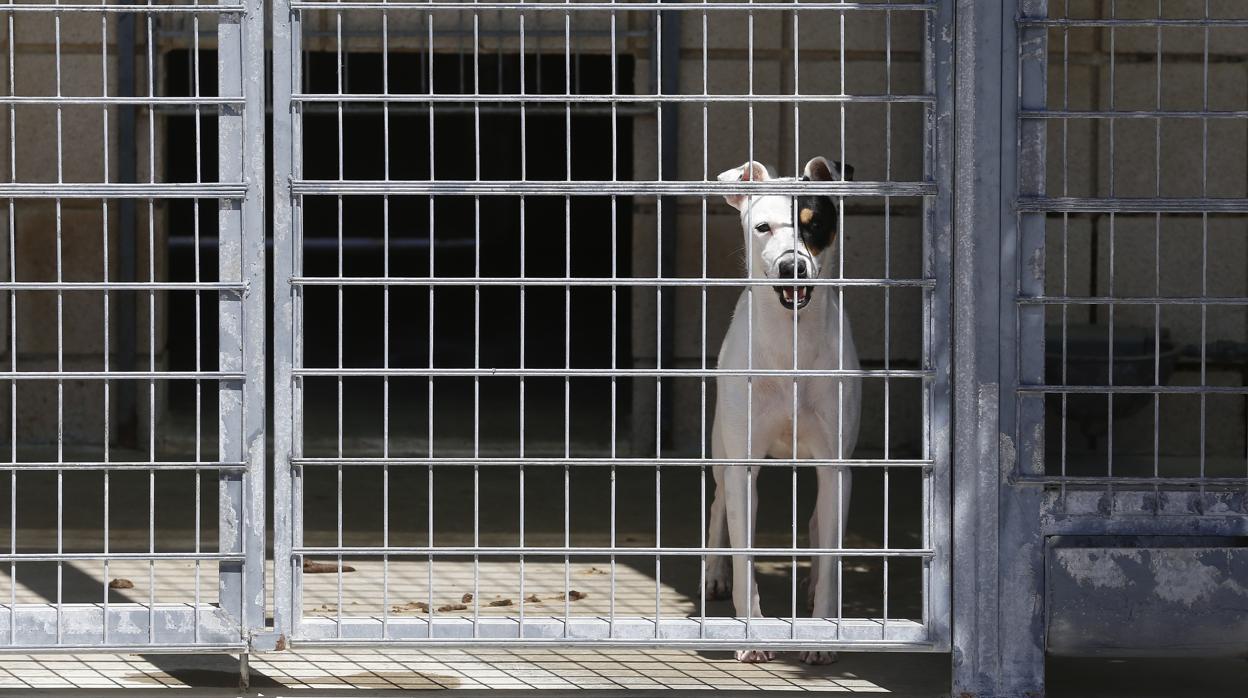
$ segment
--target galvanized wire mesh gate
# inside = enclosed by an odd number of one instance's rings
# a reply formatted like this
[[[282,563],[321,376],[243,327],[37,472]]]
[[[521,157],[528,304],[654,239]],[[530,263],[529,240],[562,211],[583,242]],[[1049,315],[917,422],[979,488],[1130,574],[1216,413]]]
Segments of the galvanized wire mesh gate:
[[[275,267],[276,625],[290,643],[510,643],[940,649],[948,645],[948,323],[949,164],[937,156],[950,108],[948,42],[937,41],[949,8],[935,3],[341,2],[278,2],[274,19]],[[763,386],[763,378],[855,377],[867,386],[873,446],[819,462],[851,470],[874,505],[859,513],[870,532],[852,531],[812,554],[833,557],[840,591],[831,617],[803,618],[805,547],[799,544],[798,480],[804,441],[786,458],[731,463],[788,475],[761,481],[783,505],[750,547],[707,541],[710,445],[715,380],[730,374]],[[816,371],[799,365],[716,368],[714,335],[732,313],[717,294],[774,300],[771,281],[740,279],[732,268],[741,232],[719,197],[734,193],[831,195],[841,207],[842,245],[812,289],[840,300],[841,315],[882,329],[859,346],[869,366]],[[768,614],[753,618],[707,599],[708,557],[726,551],[752,555],[781,583],[764,589]],[[756,158],[778,158],[787,176],[818,154],[855,163],[861,182],[708,183],[716,171]],[[856,35],[879,50],[880,80],[856,80]],[[845,137],[870,122],[880,125],[877,152]],[[856,270],[854,255],[870,254],[879,264]],[[683,362],[673,344],[697,347]],[[351,511],[363,492],[371,512]]]
[[[0,195],[6,202],[5,347],[6,552],[2,556],[9,582],[0,606],[0,649],[74,649],[246,650],[251,631],[264,625],[265,490],[264,485],[264,145],[263,2],[244,3],[76,6],[21,2],[1,8],[5,37],[5,175]],[[188,223],[182,233],[194,250],[195,271],[183,280],[170,280],[165,257],[173,218]],[[168,445],[170,395],[185,396],[194,430],[191,442]],[[166,151],[166,123],[176,115],[192,124],[194,136],[179,152]],[[173,366],[166,351],[171,331],[186,330],[192,358]],[[180,87],[165,79],[170,50],[181,52],[191,78]],[[195,318],[194,329],[170,318],[173,306]],[[167,157],[186,166],[172,176]]]

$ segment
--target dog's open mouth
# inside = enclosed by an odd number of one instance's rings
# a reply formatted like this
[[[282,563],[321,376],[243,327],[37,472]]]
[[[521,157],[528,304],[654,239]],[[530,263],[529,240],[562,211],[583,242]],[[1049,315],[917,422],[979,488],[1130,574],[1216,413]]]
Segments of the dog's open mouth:
[[[813,286],[775,286],[774,288],[783,307],[787,309],[802,309],[809,303],[813,290]]]

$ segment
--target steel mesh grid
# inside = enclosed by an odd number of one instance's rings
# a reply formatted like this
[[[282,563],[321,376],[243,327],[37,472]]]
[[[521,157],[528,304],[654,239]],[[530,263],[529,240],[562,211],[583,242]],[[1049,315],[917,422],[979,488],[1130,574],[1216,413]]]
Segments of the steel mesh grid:
[[[274,131],[278,191],[275,206],[276,326],[294,329],[276,348],[276,399],[277,630],[297,642],[603,642],[656,644],[807,646],[938,647],[947,642],[943,621],[947,508],[934,493],[945,487],[944,380],[934,367],[944,355],[943,263],[928,256],[945,225],[935,148],[938,93],[946,83],[933,62],[936,3],[376,3],[292,2],[274,12],[275,66],[274,111],[291,119]],[[719,288],[752,290],[772,283],[708,274],[708,208],[723,194],[795,193],[794,182],[708,183],[708,111],[721,104],[739,106],[749,113],[744,159],[754,160],[755,105],[791,105],[795,129],[800,109],[823,104],[839,112],[840,158],[845,160],[846,105],[882,104],[887,154],[876,182],[801,183],[801,191],[834,195],[843,204],[840,215],[868,215],[883,223],[883,273],[864,277],[846,273],[843,245],[836,276],[811,281],[844,299],[845,289],[873,289],[882,295],[884,345],[882,367],[814,371],[792,368],[719,369],[707,364],[707,296]],[[735,465],[789,467],[793,513],[787,545],[709,548],[704,525],[708,501],[708,377],[854,377],[883,383],[884,437],[882,458],[747,459]],[[883,546],[798,548],[798,466],[813,463],[874,470],[883,475]],[[710,552],[771,555],[791,569],[788,617],[708,618],[703,584]],[[797,555],[836,556],[838,577],[845,554],[877,558],[883,566],[883,617],[804,619],[798,615]],[[518,363],[482,363],[482,293],[514,288],[524,329],[526,300],[547,288],[564,295],[546,311],[563,317],[561,365],[533,366],[520,330]],[[846,90],[846,15],[877,12],[886,28],[899,16],[920,18],[906,59],[921,66],[918,88],[903,94],[893,88],[893,31],[884,31],[884,82],[875,89]],[[574,290],[610,289],[611,352],[598,366],[574,365],[571,322]],[[580,197],[610,199],[610,274],[573,274],[573,202]],[[653,467],[654,545],[626,545],[617,538],[617,474]],[[482,199],[514,197],[519,215],[519,273],[483,272]],[[698,471],[700,533],[696,545],[673,545],[663,540],[663,468]],[[708,25],[735,11],[745,30],[746,82],[722,94],[707,88]],[[599,544],[573,544],[571,471],[589,467],[609,472],[608,532]],[[622,367],[617,350],[622,291],[651,290],[656,357],[652,366]],[[778,51],[792,67],[792,91],[769,94],[754,87],[756,14],[778,14],[789,45]],[[618,213],[633,197],[650,201],[656,223],[653,272],[622,272]],[[922,540],[910,547],[889,544],[889,470],[900,468],[921,475]],[[446,366],[435,354],[437,292],[469,289],[461,310],[471,312],[472,360]],[[538,207],[545,196],[563,223],[562,270],[526,273],[526,205]],[[889,387],[906,378],[921,387],[922,451],[907,459],[889,451]],[[512,544],[483,544],[482,529],[496,513],[481,503],[483,474],[515,471],[519,526]],[[526,536],[526,467],[531,484],[542,467],[556,471],[550,484],[562,488],[562,532],[543,545]],[[572,437],[573,382],[609,381],[610,428],[587,454]],[[573,174],[573,115],[609,115],[611,168],[606,178]],[[435,544],[435,470],[471,491],[471,532],[459,544]],[[798,91],[802,24],[840,30],[828,52],[840,67],[831,89]],[[661,347],[674,330],[670,298],[683,289],[699,294],[700,358],[693,366],[675,366]],[[676,105],[701,106],[701,172],[673,176],[663,124],[676,122]],[[919,363],[901,369],[889,357],[892,297],[913,288],[923,327]],[[696,381],[701,445],[686,457],[663,436],[675,378]],[[482,114],[519,114],[519,176],[495,177],[483,145]],[[472,202],[460,211],[472,260],[459,274],[440,272],[436,260],[446,216],[434,204],[453,196]],[[888,560],[922,559],[921,608],[913,621],[888,615]],[[652,175],[622,176],[618,137],[629,114],[649,115],[654,128]],[[702,89],[663,88],[664,64],[683,50],[662,25],[699,29]],[[563,171],[537,175],[524,128],[543,113],[564,120]],[[890,269],[889,228],[900,208],[921,221],[922,271],[899,277]],[[677,208],[682,207],[699,223],[700,270],[674,274],[664,252]],[[918,168],[899,178],[892,169],[893,105],[920,108]],[[610,565],[607,606],[573,614],[571,570],[580,561]],[[683,556],[700,561],[699,592],[689,609],[664,607],[663,564]],[[499,453],[482,421],[510,411],[487,386],[507,378],[518,392],[518,440],[511,453]],[[472,406],[461,431],[436,445],[435,415],[448,398],[438,379],[463,379]],[[527,567],[562,566],[561,607],[525,613]],[[415,544],[398,544],[391,524],[400,474],[413,472],[414,502],[424,520]],[[349,351],[361,297],[382,305],[380,356],[362,360]],[[350,530],[362,513],[343,489],[371,468],[381,506],[378,532]],[[395,358],[395,302],[425,321],[427,355]],[[563,429],[550,443],[526,442],[526,412],[548,390],[563,400],[550,408]],[[416,167],[393,155],[400,115],[423,114],[428,141]],[[352,169],[353,132],[370,129],[358,114],[373,114],[383,156],[371,170]],[[380,384],[381,429],[363,433],[354,417],[364,406],[348,393],[367,379]],[[653,396],[652,428],[622,424],[617,401],[628,389]],[[482,575],[514,578],[521,599],[496,614],[482,600]],[[621,90],[619,61],[631,53],[650,56],[650,91]],[[581,91],[581,60],[595,51],[610,60],[609,86]],[[435,122],[457,113],[471,118],[471,140],[460,146],[435,131]],[[653,604],[617,609],[617,596],[653,578]],[[617,583],[617,557],[651,558],[651,573]],[[377,251],[381,271],[346,273],[351,249]],[[447,149],[467,163],[466,176],[434,175]],[[504,54],[519,52],[518,88],[503,90]],[[563,63],[555,87],[541,88],[543,58]],[[448,575],[469,591],[459,609],[445,602]],[[483,63],[498,54],[496,90],[482,89]],[[352,202],[371,198],[382,213],[365,224]],[[435,65],[458,62],[458,81],[435,74]],[[331,316],[335,326],[316,343],[307,334]],[[309,531],[306,521],[333,509],[324,531]],[[335,141],[337,154],[316,165],[309,158]],[[425,409],[407,409],[403,393],[427,397]],[[426,263],[399,256],[411,246],[428,250]],[[424,427],[424,436],[404,439],[404,421]],[[316,274],[304,268],[318,251],[327,257]],[[409,237],[391,230],[406,225],[428,228]],[[482,563],[492,558],[516,565],[513,571]],[[393,213],[415,197],[417,213]],[[794,130],[792,163],[803,156]],[[309,360],[318,343],[335,347]],[[416,74],[405,90],[390,85]],[[352,579],[345,564],[368,572]],[[933,434],[931,409],[941,414]]]
[[[7,574],[0,649],[69,651],[89,649],[235,650],[245,647],[248,630],[263,619],[263,449],[245,441],[263,430],[263,307],[247,290],[263,280],[263,265],[243,262],[264,246],[261,210],[263,76],[245,68],[242,56],[256,53],[260,4],[219,5],[188,3],[146,5],[10,3],[3,13],[5,158],[3,193],[7,209],[4,251],[4,402]],[[164,258],[169,240],[169,209],[181,207],[194,254],[193,279],[171,280]],[[166,355],[170,306],[194,315],[193,366],[170,366]],[[174,389],[188,406],[191,437],[169,445],[166,409]],[[188,58],[186,87],[175,88],[166,78],[170,49],[180,42]],[[174,149],[167,128],[171,114],[193,123],[193,136]],[[181,499],[192,520],[172,522],[167,500]],[[200,259],[211,230],[221,251],[218,260]],[[194,163],[173,177],[166,158]],[[221,341],[207,342],[202,328],[216,325]]]
[[[1053,486],[1058,507],[1081,513],[1087,504],[1067,502],[1067,489],[1102,491],[1116,497],[1113,512],[1127,512],[1137,497],[1128,490],[1189,492],[1201,512],[1248,484],[1248,437],[1240,328],[1247,307],[1241,268],[1221,262],[1242,253],[1236,226],[1246,208],[1243,187],[1218,164],[1240,148],[1227,132],[1245,119],[1243,99],[1222,80],[1234,64],[1246,22],[1236,8],[1208,2],[1115,3],[1097,7],[1062,1],[1032,8],[1017,20],[1020,37],[1035,40],[1018,55],[1023,75],[1019,91],[1021,260],[1031,251],[1042,261],[1034,274],[1021,269],[1016,298],[1020,336],[1018,418],[1020,482]],[[1191,512],[1152,499],[1137,503],[1142,513],[1181,515]],[[1028,151],[1028,138],[1042,144]]]

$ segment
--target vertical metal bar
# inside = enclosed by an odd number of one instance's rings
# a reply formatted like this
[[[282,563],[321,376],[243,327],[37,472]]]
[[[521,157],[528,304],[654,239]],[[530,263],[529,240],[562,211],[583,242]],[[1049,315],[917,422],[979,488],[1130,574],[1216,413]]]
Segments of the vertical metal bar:
[[[341,548],[344,544],[344,474],[343,467],[340,462],[335,468],[336,545]],[[341,98],[344,93],[344,53],[342,19],[342,12],[334,12],[335,21],[336,95]],[[344,365],[344,287],[338,284],[335,288],[336,296],[336,346],[336,365],[341,370]],[[340,374],[336,379],[336,453],[339,458],[344,457],[344,379]],[[345,179],[344,104],[341,99],[335,102],[336,116],[337,173],[339,181]],[[336,271],[339,278],[344,277],[344,198],[341,194],[336,197],[337,212],[336,227]],[[335,633],[338,638],[343,637],[343,558],[340,554],[336,556],[335,578],[336,589],[335,618]]]
[[[525,14],[522,8],[518,14],[519,62],[519,93],[523,96],[527,92],[526,71],[526,57]],[[519,277],[524,280],[527,271],[526,256],[527,242],[526,213],[526,199],[522,195],[519,200]],[[519,365],[522,370],[526,365],[526,331],[527,287],[522,284],[519,288]],[[519,108],[520,131],[520,179],[526,182],[528,173],[527,126],[527,105],[522,101]],[[522,462],[518,469],[519,525],[519,547],[525,548],[525,469]],[[526,575],[525,558],[522,553],[519,558],[519,627],[518,634],[522,639],[525,635],[525,590]],[[525,379],[523,375],[519,379],[519,458],[525,458]],[[499,90],[504,88],[500,79]]]
[[[707,487],[707,468],[704,463],[699,469],[699,545],[704,551],[708,548]],[[698,600],[699,638],[706,637],[707,565],[707,556],[704,552],[699,558],[699,595]],[[699,457],[705,460],[710,456],[707,444],[707,379],[704,375],[700,380],[700,402]],[[700,342],[699,363],[700,369],[705,371],[707,366],[707,286],[704,282],[700,288]],[[708,95],[708,15],[704,9],[701,15],[701,84],[703,97]],[[707,240],[708,202],[705,196],[701,198],[700,223],[700,270],[702,279],[707,279]],[[701,106],[702,146],[701,179],[710,180],[708,156],[709,118],[709,102],[704,101]]]
[[[937,98],[934,107],[925,108],[934,115],[924,133],[924,174],[938,185],[938,195],[924,202],[924,227],[923,275],[935,279],[935,287],[926,294],[926,313],[930,318],[924,368],[934,370],[922,407],[926,420],[924,454],[935,463],[925,489],[935,494],[928,498],[927,515],[921,524],[929,532],[928,545],[935,553],[927,564],[924,598],[929,640],[942,650],[952,647],[952,573],[953,509],[957,500],[951,498],[955,411],[963,408],[961,402],[955,402],[953,374],[959,367],[954,364],[953,340],[960,328],[954,326],[953,303],[978,290],[974,287],[965,290],[954,287],[955,273],[961,269],[953,244],[970,231],[954,229],[955,216],[965,212],[954,205],[966,184],[974,184],[973,180],[955,180],[955,160],[974,153],[963,151],[965,135],[955,129],[955,118],[962,118],[961,105],[955,102],[955,55],[961,60],[962,54],[948,37],[951,29],[955,30],[955,1],[941,0],[935,12],[924,18],[924,90]],[[979,308],[969,327],[991,328],[992,318]],[[977,99],[967,106],[974,108],[983,103]],[[975,355],[980,360],[990,360],[988,355]]]
[[[243,97],[243,106],[222,106],[219,119],[219,175],[222,182],[243,182],[246,186],[245,199],[219,201],[219,280],[242,282],[251,292],[223,294],[219,302],[219,370],[244,372],[245,380],[224,382],[220,387],[220,459],[247,462],[246,472],[229,471],[219,476],[221,494],[219,548],[223,552],[242,552],[245,563],[221,563],[219,603],[237,618],[241,631],[265,626],[265,411],[266,327],[264,199],[265,177],[265,94],[263,0],[246,0],[243,14],[220,16],[218,31],[218,87],[220,96]]]
[[[388,465],[382,465],[382,516],[383,528],[382,548],[390,548],[390,471]],[[383,12],[381,17],[382,25],[382,93],[388,97],[390,93],[389,74],[390,70],[389,51],[389,12]],[[389,620],[390,606],[390,557],[383,554],[382,638],[388,638],[390,634]],[[383,367],[390,368],[390,308],[391,302],[390,285],[383,287],[383,312],[382,325],[383,347]],[[391,268],[390,239],[390,198],[387,194],[383,199],[383,277],[389,277]],[[387,375],[383,380],[383,460],[390,457],[390,380]],[[388,182],[390,178],[390,105],[388,101],[383,103],[383,180]]]
[[[1044,396],[1017,394],[1015,386],[1045,382],[1045,306],[1014,303],[1012,298],[1045,294],[1045,213],[1016,213],[1018,196],[1043,196],[1046,192],[1046,121],[1016,117],[1020,109],[1043,110],[1047,102],[1048,28],[1027,26],[1009,33],[1018,43],[1002,53],[1006,58],[1004,85],[1017,85],[1002,97],[1003,210],[1002,305],[1009,303],[1016,314],[1013,323],[1003,321],[1003,330],[1017,333],[1002,340],[1003,355],[1017,360],[1003,359],[1001,386],[1010,386],[1012,405],[1002,405],[1001,433],[1017,440],[1015,463],[1009,463],[1008,453],[1000,468],[1007,478],[1001,497],[1001,583],[1008,579],[1012,593],[1002,595],[1001,681],[1010,686],[1033,685],[1043,681],[1044,657],[1043,539],[1040,533],[1041,490],[1010,485],[1009,474],[1044,475]],[[1017,12],[1020,17],[1047,17],[1049,0],[1019,0]]]
[[[297,272],[298,243],[296,210],[300,202],[290,191],[290,183],[299,173],[296,154],[300,115],[290,99],[293,91],[301,82],[301,14],[289,8],[289,0],[273,0],[271,14],[273,62],[272,81],[273,147],[273,225],[274,419],[274,628],[283,646],[294,635],[300,613],[296,588],[297,562],[292,552],[300,534],[297,497],[298,475],[290,464],[298,446],[295,411],[302,405],[298,396],[302,386],[293,376],[300,345],[296,298],[301,291],[289,281]]]
[[[266,437],[267,421],[266,398],[266,370],[268,363],[266,338],[268,299],[266,295],[266,141],[265,0],[246,0],[239,49],[242,53],[243,127],[241,155],[242,180],[246,185],[246,198],[243,202],[242,263],[240,278],[248,290],[243,299],[244,316],[242,358],[245,381],[243,388],[243,459],[248,466],[244,474],[244,507],[239,524],[243,529],[243,544],[246,557],[243,584],[243,625],[248,631],[265,627],[267,600],[266,571]]]
[[[244,221],[241,201],[221,199],[218,203],[218,278],[223,281],[240,281],[243,264]],[[244,442],[244,399],[242,381],[229,380],[219,382],[219,457],[224,461],[242,461],[246,456]],[[218,28],[218,88],[220,96],[240,96],[244,94],[242,81],[243,61],[242,51],[243,29],[240,16],[221,15]],[[218,315],[219,368],[223,371],[243,371],[243,343],[244,312],[242,296],[224,293],[219,296]],[[243,182],[244,140],[245,128],[243,111],[234,106],[222,107],[218,121],[218,166],[220,182]],[[245,500],[242,475],[235,472],[222,472],[219,476],[219,495],[220,501],[219,550],[223,552],[241,552],[244,548],[241,518]],[[220,563],[219,598],[221,606],[234,618],[242,622],[243,566],[235,561]]]
[[[58,283],[64,281],[63,234],[63,209],[62,200],[58,198],[55,202],[55,256],[56,278]],[[57,373],[64,373],[64,293],[59,288],[56,293],[56,351]],[[58,463],[64,463],[65,426],[64,421],[64,380],[58,378],[56,388],[57,437],[56,458]],[[64,472],[58,469],[56,490],[57,502],[56,547],[58,555],[64,552]],[[56,643],[63,644],[63,585],[64,563],[58,560],[56,576]],[[58,99],[62,97],[61,44],[61,12],[54,15],[55,91]],[[64,181],[63,150],[63,107],[57,103],[56,114],[56,179],[59,184]]]

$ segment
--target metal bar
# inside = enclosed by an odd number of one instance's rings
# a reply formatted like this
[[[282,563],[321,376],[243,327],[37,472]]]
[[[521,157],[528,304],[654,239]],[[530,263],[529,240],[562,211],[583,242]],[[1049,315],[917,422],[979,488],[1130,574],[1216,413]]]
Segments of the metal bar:
[[[301,14],[291,11],[287,2],[276,0],[271,3],[272,86],[273,232],[273,420],[273,489],[274,631],[285,645],[293,637],[302,612],[298,590],[299,560],[291,551],[300,541],[300,501],[298,494],[300,473],[290,462],[300,452],[297,412],[302,406],[300,398],[301,382],[294,380],[291,371],[299,356],[300,329],[297,300],[303,289],[286,282],[299,271],[300,240],[297,229],[299,199],[290,194],[290,183],[299,171],[298,145],[300,116],[289,96],[302,86]]]
[[[924,383],[925,401],[923,405],[925,441],[922,455],[933,462],[932,471],[926,476],[926,517],[922,522],[926,543],[935,553],[927,564],[923,589],[923,611],[929,639],[943,652],[953,649],[954,596],[953,571],[954,527],[953,453],[958,425],[955,372],[955,349],[965,347],[958,333],[970,329],[981,316],[977,310],[970,325],[960,326],[955,317],[954,303],[965,300],[965,292],[958,288],[957,272],[961,272],[954,246],[965,242],[965,231],[956,230],[957,216],[968,213],[958,206],[956,158],[966,155],[955,122],[961,115],[956,100],[955,43],[946,40],[949,31],[956,31],[955,1],[941,1],[935,14],[924,18],[924,90],[936,96],[936,104],[928,109],[929,116],[924,134],[924,177],[937,183],[938,195],[924,201],[923,276],[935,278],[936,284],[925,301],[924,367],[935,370],[934,378]],[[894,457],[890,462],[895,466],[905,462]],[[889,209],[886,205],[884,221],[889,222]],[[884,516],[890,515],[886,500]]]
[[[520,466],[524,465],[543,466],[601,466],[612,465],[620,467],[702,467],[715,464],[727,464],[765,467],[830,466],[872,468],[932,468],[934,461],[910,459],[788,459],[779,458],[722,460],[709,458],[575,458],[524,457],[508,458],[474,456],[462,458],[446,457],[426,458],[381,457],[308,457],[292,459],[292,464],[299,466],[334,465],[365,466],[387,465],[430,466]]]
[[[616,277],[539,277],[533,276],[511,277],[407,277],[399,276],[377,277],[339,277],[323,276],[313,277],[298,276],[288,279],[291,286],[377,286],[514,286],[523,287],[546,286],[563,287],[569,285],[589,287],[595,286],[624,287],[668,286],[712,287],[783,286],[775,280],[740,278]],[[896,288],[900,287],[933,288],[936,284],[935,279],[873,278],[815,278],[802,280],[801,286]]]
[[[61,281],[57,282],[0,282],[0,290],[20,292],[27,291],[147,291],[152,290],[175,291],[215,291],[245,293],[249,288],[244,284],[220,282],[84,282]]]
[[[19,199],[142,199],[146,200],[167,199],[243,199],[247,193],[246,184],[208,183],[162,183],[158,182],[128,183],[123,181],[118,183],[52,183],[10,182],[0,183],[0,198]]]
[[[1086,485],[1102,490],[1111,484],[1116,490],[1121,486],[1129,486],[1133,485],[1155,487],[1229,487],[1238,488],[1248,484],[1248,477],[1174,477],[1156,476],[1146,477],[1108,476],[1059,476],[1037,475],[1018,475],[1011,480],[1016,484],[1022,485],[1057,486],[1073,486]]]
[[[1019,117],[1023,119],[1150,119],[1220,119],[1239,120],[1248,119],[1248,110],[1170,110],[1158,108],[1151,110],[1115,110],[1023,109],[1019,110]]]
[[[738,2],[698,2],[676,3],[670,8],[661,0],[640,0],[626,3],[602,2],[574,2],[566,1],[536,2],[524,5],[524,11],[547,12],[591,11],[663,11],[668,10],[691,11],[716,10],[785,11],[793,9],[793,4]],[[471,0],[422,2],[410,0],[396,0],[392,2],[379,2],[344,0],[293,0],[289,6],[295,10],[425,11],[454,10],[486,11],[491,10],[515,10],[519,6],[513,2],[476,2]],[[937,0],[922,2],[892,2],[870,3],[842,2],[802,2],[799,9],[808,10],[867,11],[878,12],[889,10],[904,11],[935,11]]]
[[[215,380],[224,381],[241,380],[245,377],[241,372],[219,371],[61,371],[19,371],[0,371],[0,380],[175,380]]]
[[[1038,17],[1019,17],[1018,26],[1022,28],[1040,27],[1101,28],[1127,27],[1132,28],[1167,27],[1223,27],[1227,28],[1248,27],[1248,18],[1161,18],[1157,17],[1125,18],[1060,18]]]
[[[19,105],[113,105],[121,107],[132,108],[136,106],[156,107],[165,106],[237,106],[243,103],[242,99],[211,97],[187,97],[142,95],[92,96],[35,96],[11,95],[0,97],[0,104]],[[0,12],[6,11],[4,5],[0,4]]]
[[[807,194],[811,195],[917,197],[935,195],[935,185],[921,182],[900,182],[878,183],[845,181],[800,183],[780,181],[730,183],[689,181],[595,181],[591,180],[563,181],[508,181],[502,180],[460,181],[440,179],[435,181],[291,180],[291,192],[297,195],[447,195],[470,196],[498,195],[517,196],[555,195],[564,196],[638,196],[643,195],[666,196],[711,196],[738,193],[758,196],[766,194]],[[9,195],[6,187],[21,186],[0,184],[0,196]],[[199,198],[227,198],[229,194],[219,193],[212,196],[199,195]],[[176,195],[172,193],[167,196],[160,194],[155,198],[168,198]]]
[[[1132,198],[1110,197],[1100,198],[1019,196],[1017,205],[1019,213],[1044,212],[1095,213],[1109,214],[1114,213],[1156,213],[1208,212],[1243,213],[1248,212],[1248,198],[1190,198],[1176,197],[1168,198],[1146,197]]]
[[[228,16],[245,12],[248,7],[244,4],[235,4],[225,3],[212,5],[208,4],[183,5],[179,4],[91,4],[71,3],[59,4],[10,2],[0,4],[0,12],[17,14],[28,13],[52,13],[56,14],[71,13],[136,15],[181,14],[198,14]]]
[[[1233,296],[1202,296],[1142,296],[1120,297],[1094,296],[1020,296],[1015,299],[1017,303],[1028,305],[1157,305],[1175,306],[1198,305],[1241,305],[1248,304],[1248,296],[1241,297]]]
[[[522,553],[528,557],[543,556],[599,556],[616,555],[657,556],[702,556],[711,551],[717,554],[789,557],[797,555],[857,557],[929,557],[934,554],[931,549],[911,548],[845,548],[741,547],[723,547],[703,548],[699,547],[561,546],[392,546],[387,548],[355,546],[308,546],[294,548],[296,555],[322,555],[352,557],[388,555],[392,557],[438,555],[479,556],[515,556]],[[6,558],[0,554],[0,561]]]
[[[344,95],[317,93],[292,95],[293,102],[311,104],[425,104],[465,104],[480,105],[501,104],[515,106],[533,104],[553,104],[562,106],[572,104],[602,104],[606,105],[629,104],[661,105],[665,107],[685,103],[871,103],[890,104],[905,103],[928,104],[935,102],[935,97],[921,94],[889,94],[885,95],[865,94],[786,94],[764,95],[726,94],[677,94],[666,92],[656,93],[598,95],[594,94],[500,94],[496,93],[392,94],[349,93]]]
[[[1248,386],[1174,385],[1147,385],[1143,386],[1121,385],[1043,385],[1021,384],[1017,386],[1018,393],[1058,393],[1103,395],[1124,394],[1189,394],[1194,395],[1209,394],[1248,395]]]
[[[18,461],[0,463],[5,469],[18,470],[62,470],[71,471],[75,470],[90,471],[132,470],[185,471],[245,469],[248,464],[240,462],[176,461],[83,461],[61,462],[39,461]]]
[[[241,562],[245,557],[240,553],[225,553],[157,552],[153,551],[132,553],[115,552],[55,553],[0,553],[0,561],[9,562],[56,562],[109,560],[113,561],[124,560],[146,561],[155,560],[194,560],[232,562]]]
[[[706,369],[615,369],[569,368],[384,368],[331,368],[307,367],[294,369],[293,375],[297,377],[360,377],[409,376],[432,377],[443,376],[466,377],[510,377],[533,376],[562,377],[677,377],[749,376],[784,376],[891,378],[928,378],[934,375],[934,370],[914,369],[859,369]],[[10,374],[0,372],[0,379]],[[21,375],[29,375],[35,372],[20,372]]]

